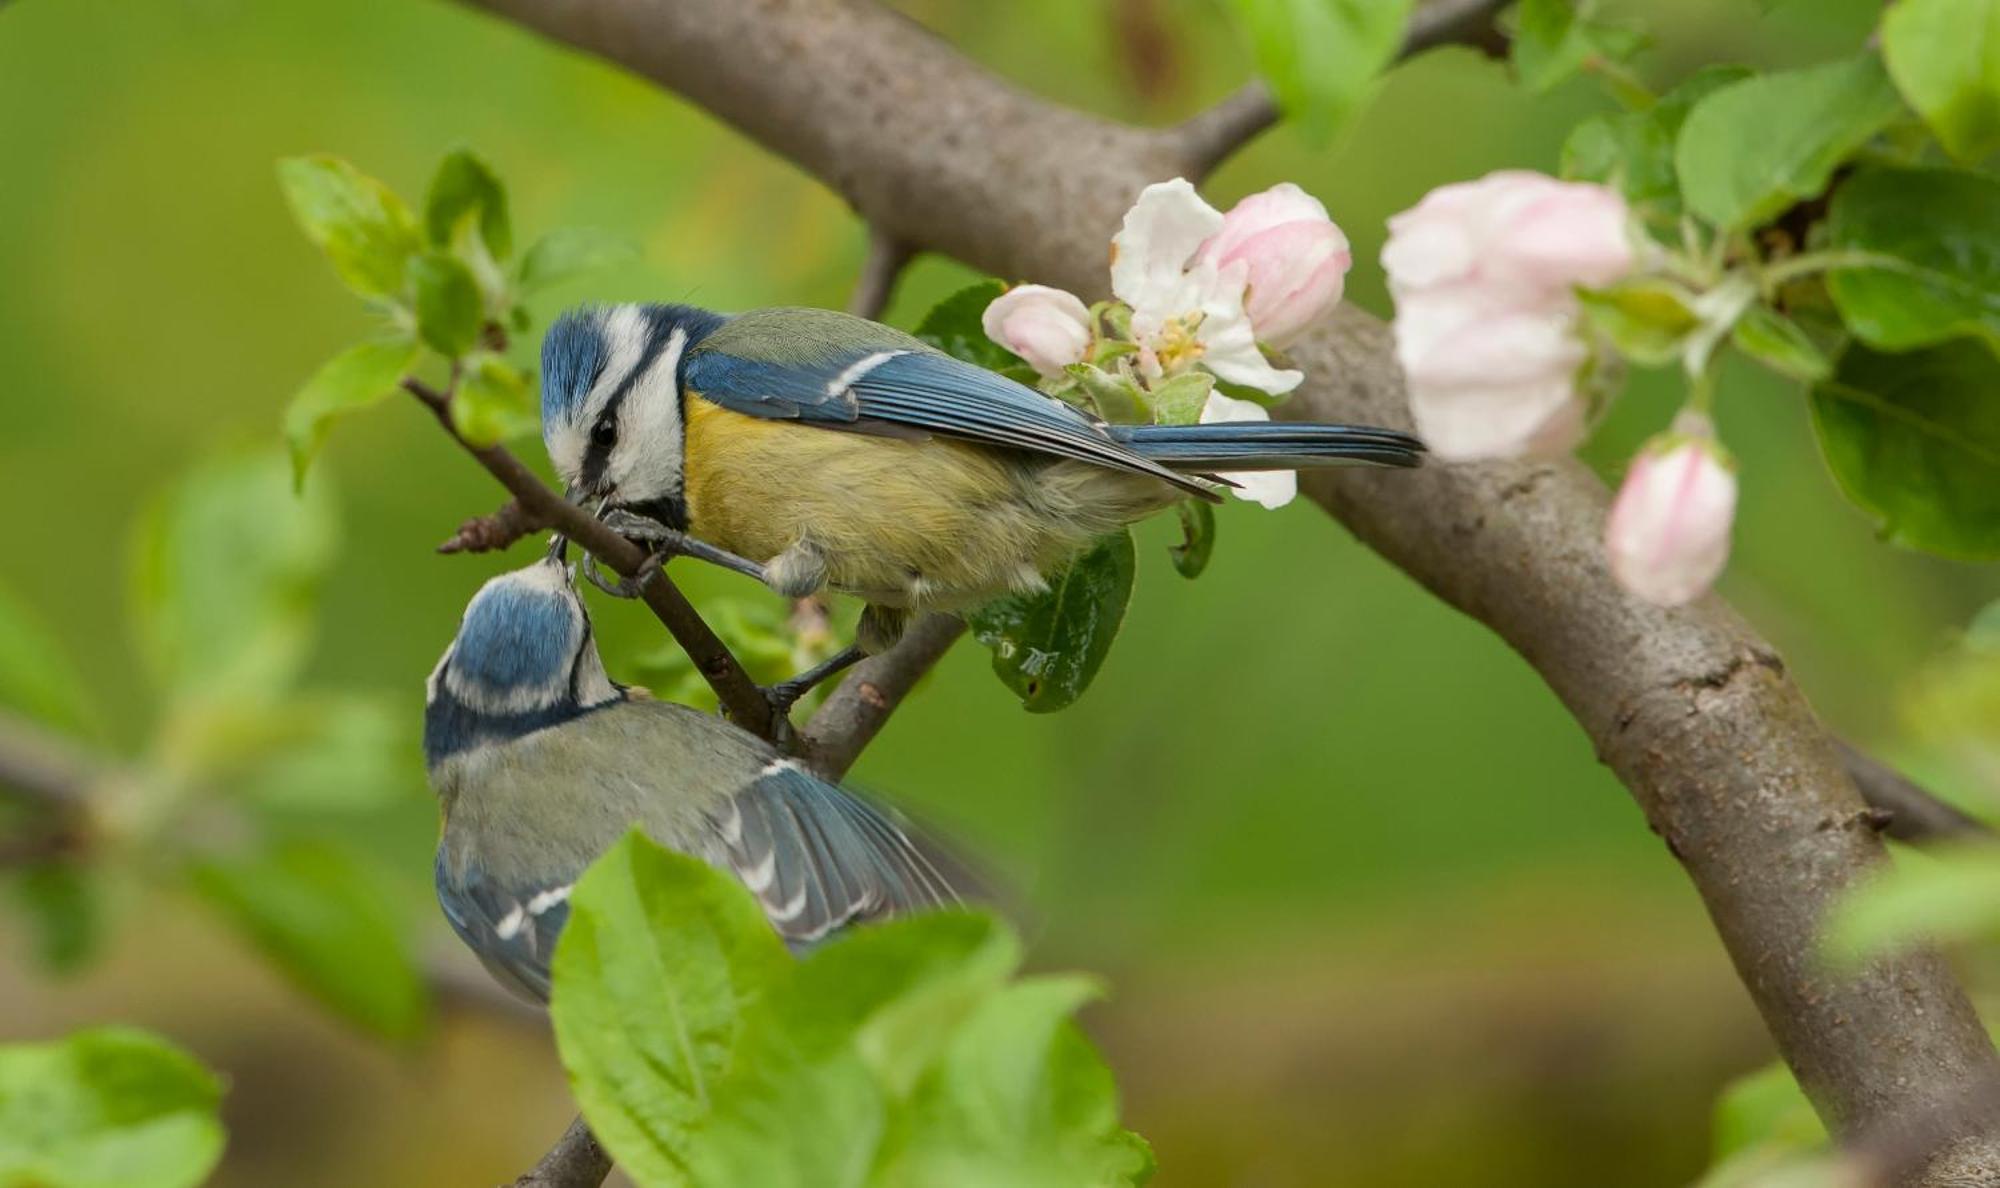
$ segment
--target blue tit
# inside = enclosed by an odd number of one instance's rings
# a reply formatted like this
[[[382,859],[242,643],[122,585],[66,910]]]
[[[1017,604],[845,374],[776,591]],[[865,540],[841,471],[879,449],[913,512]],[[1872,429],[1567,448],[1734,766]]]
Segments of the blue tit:
[[[572,310],[552,325],[543,342],[543,434],[551,459],[573,495],[664,525],[668,549],[726,563],[793,597],[828,586],[866,601],[858,642],[864,653],[892,644],[913,611],[964,611],[1009,593],[1032,592],[1098,539],[1186,497],[1220,500],[1215,473],[1357,464],[1414,467],[1424,448],[1415,438],[1391,430],[1334,425],[1239,422],[1183,426],[1114,425],[1055,398],[943,353],[900,331],[850,315],[810,308],[770,308],[729,316],[680,305],[622,305]]]
[[[814,777],[759,739],[716,718],[647,696],[608,679],[568,568],[554,557],[489,581],[468,605],[456,637],[428,680],[424,743],[430,781],[441,802],[443,827],[434,870],[438,896],[452,928],[502,983],[528,999],[547,1001],[550,955],[567,916],[570,887],[591,863],[635,825],[662,844],[732,873],[754,893],[773,927],[796,951],[846,925],[955,901],[947,882],[894,821],[853,795]]]

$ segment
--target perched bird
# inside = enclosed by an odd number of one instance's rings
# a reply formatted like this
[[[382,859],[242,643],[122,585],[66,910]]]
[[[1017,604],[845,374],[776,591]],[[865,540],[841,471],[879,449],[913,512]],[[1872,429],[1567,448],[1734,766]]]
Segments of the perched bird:
[[[913,611],[970,609],[1004,594],[1033,591],[1100,537],[1189,496],[1218,500],[1216,472],[1363,464],[1414,466],[1422,444],[1400,431],[1335,425],[1237,422],[1182,426],[1120,425],[943,353],[900,331],[857,317],[821,309],[773,308],[726,316],[682,305],[619,305],[572,310],[552,325],[543,342],[543,434],[551,459],[572,494],[624,515],[605,518],[630,535],[650,534],[664,549],[728,565],[796,598],[828,585],[867,602],[858,635],[859,652],[873,653],[895,642]]]
[[[759,739],[714,717],[618,685],[607,677],[569,570],[552,552],[546,561],[491,579],[468,605],[459,632],[428,680],[424,743],[430,781],[442,804],[443,830],[435,868],[437,892],[450,925],[501,982],[526,997],[546,1001],[550,985],[549,963],[573,883],[592,861],[636,825],[658,842],[731,872],[755,894],[774,929],[796,950],[845,925],[955,901],[947,882],[890,818],[852,795],[813,776]]]

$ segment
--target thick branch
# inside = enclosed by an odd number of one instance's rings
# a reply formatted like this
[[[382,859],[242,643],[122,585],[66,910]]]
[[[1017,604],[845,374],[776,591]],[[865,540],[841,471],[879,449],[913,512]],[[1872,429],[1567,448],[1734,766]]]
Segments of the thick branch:
[[[1274,94],[1262,80],[1253,80],[1174,129],[1191,177],[1201,178],[1255,137],[1276,124],[1281,116]],[[1493,19],[1512,0],[1435,0],[1413,14],[1400,55],[1403,59],[1444,44],[1473,43],[1492,52],[1501,45]]]
[[[582,1118],[577,1117],[558,1141],[530,1172],[516,1179],[512,1188],[598,1188],[609,1174],[612,1164],[610,1157],[599,1144]]]
[[[640,548],[555,492],[509,451],[500,446],[475,446],[460,435],[451,419],[448,403],[442,394],[413,379],[403,385],[432,411],[446,431],[516,497],[522,517],[554,529],[626,578],[636,574],[647,557]],[[643,589],[643,599],[695,664],[734,723],[768,739],[777,737],[777,725],[769,703],[737,661],[666,574],[658,573]]]
[[[1770,648],[1718,598],[1670,612],[1632,603],[1608,580],[1599,545],[1607,492],[1580,464],[1434,467],[1415,473],[1323,472],[1308,490],[1365,541],[1450,603],[1492,627],[1534,665],[1566,704],[1689,872],[1768,1027],[1822,1115],[1844,1136],[1949,1102],[2000,1070],[2000,1061],[1942,960],[1928,951],[1878,965],[1851,981],[1829,976],[1813,958],[1816,927],[1829,903],[1883,861],[1884,852],[1834,744]],[[862,0],[475,0],[559,39],[600,53],[681,92],[833,185],[874,227],[1008,278],[1029,278],[1093,296],[1104,291],[1104,248],[1132,197],[1147,183],[1202,170],[1180,130],[1135,130],[1038,101],[984,72],[907,20]],[[1407,406],[1384,325],[1352,308],[1291,351],[1314,380],[1286,409],[1290,415],[1403,425]],[[2000,1166],[2000,1140],[1990,1128],[1967,1137],[1951,1158]]]
[[[965,631],[965,623],[953,615],[930,614],[915,622],[893,648],[860,664],[829,697],[804,730],[802,753],[811,766],[827,778],[836,780],[844,775],[922,676],[936,664]]]
[[[867,253],[848,304],[848,312],[867,318],[877,318],[887,306],[898,280],[915,251],[899,239],[870,226]]]

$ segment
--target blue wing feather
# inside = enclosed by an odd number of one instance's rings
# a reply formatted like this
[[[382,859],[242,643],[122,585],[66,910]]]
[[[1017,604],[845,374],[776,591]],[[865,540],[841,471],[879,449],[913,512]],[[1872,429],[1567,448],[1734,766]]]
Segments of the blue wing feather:
[[[460,879],[451,878],[442,849],[435,864],[435,881],[439,902],[452,929],[502,985],[529,1001],[546,1003],[552,985],[549,964],[557,938],[570,913],[566,899],[555,899],[533,910],[538,897],[559,889],[554,887],[504,889],[473,867]]]

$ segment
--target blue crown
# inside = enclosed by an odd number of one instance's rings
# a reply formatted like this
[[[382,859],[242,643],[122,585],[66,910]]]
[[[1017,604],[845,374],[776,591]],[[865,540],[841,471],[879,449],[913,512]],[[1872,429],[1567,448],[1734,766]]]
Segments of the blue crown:
[[[566,421],[597,381],[608,360],[608,346],[602,328],[603,308],[594,306],[583,306],[565,313],[550,326],[542,342],[542,414],[545,425]]]

